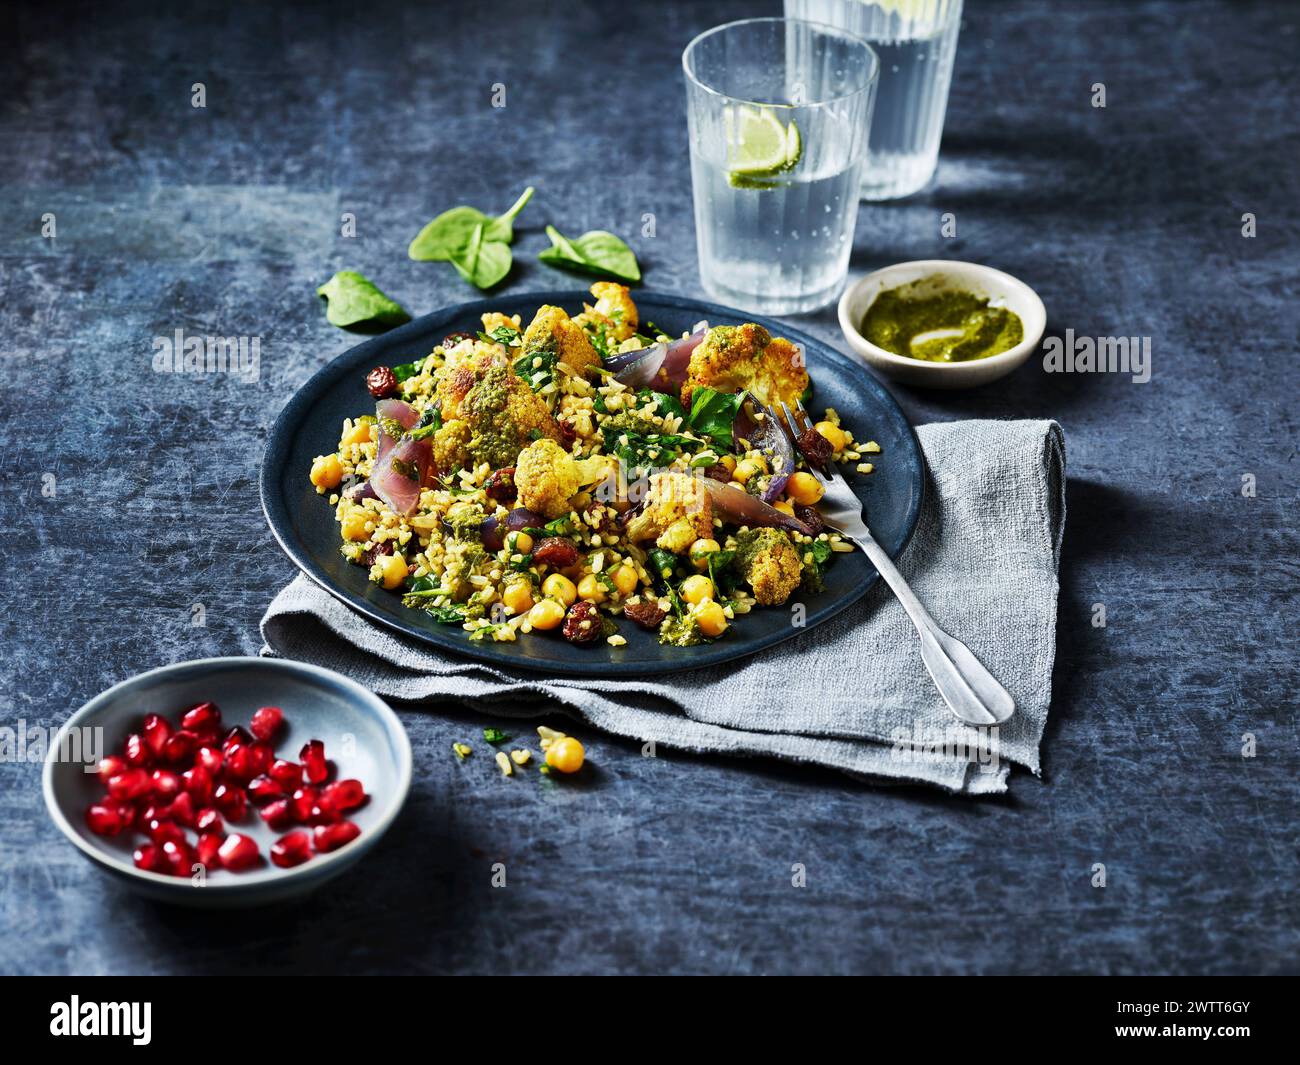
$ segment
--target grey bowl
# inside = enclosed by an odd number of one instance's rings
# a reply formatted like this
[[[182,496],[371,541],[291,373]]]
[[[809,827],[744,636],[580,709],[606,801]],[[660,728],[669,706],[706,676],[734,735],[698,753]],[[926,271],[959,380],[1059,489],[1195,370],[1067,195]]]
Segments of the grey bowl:
[[[381,699],[352,680],[326,669],[286,660],[239,657],[196,660],[156,669],[119,683],[86,703],[60,730],[44,768],[43,790],[50,817],[71,842],[101,869],[150,898],[184,905],[216,908],[260,905],[306,894],[351,867],[380,839],[397,815],[409,792],[413,756],[404,728],[392,710]],[[84,823],[84,810],[104,793],[102,786],[83,761],[54,757],[73,730],[100,729],[102,755],[115,751],[148,712],[160,713],[174,723],[180,710],[206,699],[217,703],[228,726],[247,725],[255,709],[270,704],[283,709],[287,725],[275,742],[277,753],[296,760],[297,751],[310,738],[321,738],[340,778],[357,778],[365,785],[370,800],[350,816],[362,831],[360,837],[336,851],[315,856],[300,866],[284,870],[269,863],[269,846],[280,834],[268,828],[251,808],[243,821],[226,825],[257,840],[265,864],[248,872],[213,871],[200,883],[135,868],[131,852],[144,837],[134,834],[108,838],[92,834]]]

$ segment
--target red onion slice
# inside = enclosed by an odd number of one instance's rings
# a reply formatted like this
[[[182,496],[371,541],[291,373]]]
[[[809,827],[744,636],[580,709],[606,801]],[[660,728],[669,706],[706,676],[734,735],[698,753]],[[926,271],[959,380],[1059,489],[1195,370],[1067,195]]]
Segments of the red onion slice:
[[[806,535],[813,535],[811,529],[797,519],[778,510],[754,496],[709,477],[701,477],[702,481],[711,498],[715,515],[739,525],[783,528]]]

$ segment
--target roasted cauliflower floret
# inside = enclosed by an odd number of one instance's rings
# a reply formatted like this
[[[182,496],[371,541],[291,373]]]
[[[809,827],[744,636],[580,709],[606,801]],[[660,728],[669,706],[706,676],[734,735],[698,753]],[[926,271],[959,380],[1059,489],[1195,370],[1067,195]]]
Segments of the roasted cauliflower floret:
[[[534,360],[540,360],[536,368],[562,363],[574,374],[582,376],[590,369],[601,366],[601,359],[581,326],[569,317],[563,309],[555,306],[542,306],[523,335],[522,350],[516,364],[525,376],[530,374]]]
[[[579,474],[577,462],[561,445],[552,440],[543,438],[533,442],[519,454],[515,469],[514,481],[520,504],[551,519],[558,517],[569,510],[569,499],[579,491]]]
[[[552,520],[571,510],[571,499],[582,487],[592,484],[606,476],[610,463],[609,456],[595,456],[584,459],[577,459],[552,440],[544,438],[533,442],[519,454],[515,468],[514,481],[520,505],[543,514]]]
[[[803,568],[798,551],[784,532],[773,528],[762,528],[747,531],[738,535],[736,563],[745,579],[750,585],[758,602],[763,605],[783,605],[800,583]]]
[[[456,467],[469,467],[487,461],[494,469],[514,465],[520,450],[538,438],[559,439],[559,430],[544,400],[532,392],[528,385],[508,368],[494,364],[478,368],[462,367],[449,376],[438,388],[444,425],[434,436],[434,455],[439,469],[446,471]]]
[[[773,338],[763,327],[751,323],[738,326],[714,326],[691,354],[687,377],[681,389],[681,401],[689,408],[691,393],[698,387],[709,387],[721,392],[734,393],[746,390],[760,403],[769,404],[784,402],[792,407],[808,387],[809,377],[801,354],[791,342],[783,338]]]
[[[487,312],[481,315],[481,320],[484,332],[490,335],[495,329],[503,327],[516,331],[521,329],[521,319],[519,315],[507,316],[500,312]]]
[[[628,522],[626,530],[629,540],[636,542],[654,538],[657,547],[675,553],[684,553],[697,540],[711,537],[713,530],[713,516],[711,500],[700,478],[678,472],[666,472],[651,475],[644,508]]]
[[[627,286],[611,282],[597,282],[588,290],[596,299],[595,305],[586,305],[584,312],[575,317],[574,321],[585,329],[602,329],[607,343],[612,347],[632,337],[637,331],[639,323],[638,311]]]

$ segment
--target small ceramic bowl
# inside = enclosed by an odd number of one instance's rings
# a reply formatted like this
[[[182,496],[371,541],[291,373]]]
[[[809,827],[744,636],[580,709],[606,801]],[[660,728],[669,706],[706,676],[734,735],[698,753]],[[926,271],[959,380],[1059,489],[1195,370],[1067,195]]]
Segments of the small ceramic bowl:
[[[1001,378],[1022,365],[1038,345],[1046,325],[1046,313],[1042,301],[1031,288],[1011,275],[980,264],[943,260],[923,260],[896,264],[869,274],[849,286],[840,299],[837,311],[842,332],[855,353],[872,368],[892,379],[912,386],[941,389],[961,389],[979,386]],[[933,291],[955,290],[973,293],[1017,313],[1023,325],[1023,340],[1015,347],[989,357],[967,361],[944,363],[910,358],[884,350],[864,338],[858,328],[870,306],[881,292],[924,279],[933,279]]]
[[[197,660],[155,669],[119,683],[86,703],[60,730],[44,768],[43,790],[50,817],[71,842],[100,868],[150,898],[191,906],[224,907],[258,905],[306,894],[351,867],[380,839],[397,815],[410,789],[413,755],[404,727],[385,702],[355,682],[329,670],[289,660],[239,657]],[[306,740],[320,738],[339,779],[356,778],[364,785],[370,800],[348,816],[361,830],[360,836],[336,851],[315,855],[299,866],[283,869],[269,863],[269,847],[280,834],[267,827],[251,805],[245,819],[225,826],[257,840],[263,864],[244,872],[216,870],[195,879],[174,877],[136,868],[131,851],[146,840],[136,832],[103,838],[88,830],[84,811],[105,792],[93,770],[93,757],[118,752],[126,736],[137,730],[145,714],[159,713],[175,725],[182,710],[206,699],[219,704],[225,728],[248,724],[255,709],[269,705],[282,708],[286,724],[273,742],[278,756],[294,760]],[[76,761],[53,757],[74,729],[82,742],[66,748]]]

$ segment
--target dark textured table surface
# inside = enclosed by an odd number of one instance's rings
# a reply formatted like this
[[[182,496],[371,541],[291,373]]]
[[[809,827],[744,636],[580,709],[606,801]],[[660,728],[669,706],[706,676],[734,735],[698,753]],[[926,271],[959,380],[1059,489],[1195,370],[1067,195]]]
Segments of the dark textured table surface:
[[[1152,337],[1153,377],[1046,374],[1037,361],[989,389],[954,396],[895,390],[913,420],[1054,416],[1068,433],[1070,479],[1054,698],[1041,779],[1016,773],[1008,798],[973,802],[913,788],[877,788],[822,771],[663,752],[647,760],[633,743],[588,736],[595,770],[582,786],[524,787],[448,757],[448,744],[493,721],[453,705],[403,712],[420,767],[408,807],[379,849],[354,872],[302,905],[228,919],[152,906],[107,883],[56,832],[43,809],[37,765],[0,763],[0,972],[396,972],[1273,972],[1296,969],[1297,953],[1297,430],[1297,8],[1284,3],[967,3],[939,172],[930,189],[903,203],[862,208],[852,269],[926,256],[977,259],[1024,277],[1046,300],[1051,332]],[[569,231],[606,227],[630,236],[654,289],[698,290],[678,53],[698,29],[775,4],[485,3],[305,6],[42,4],[7,8],[0,102],[0,285],[3,595],[0,718],[52,726],[101,689],[142,669],[193,657],[257,653],[259,615],[293,570],[267,534],[255,492],[261,451],[272,418],[309,373],[356,341],[328,325],[313,289],[339,268],[360,268],[417,314],[475,296],[445,265],[407,261],[404,247],[422,223],[454,202],[501,210],[529,182],[546,209],[526,212],[510,291],[552,286],[557,276],[536,262],[544,216]],[[152,339],[175,332],[262,336],[260,380],[154,374]],[[800,323],[828,339],[839,335],[829,310]],[[491,862],[510,867],[507,889],[490,887]],[[940,235],[942,213],[956,214],[957,239]],[[643,212],[656,215],[657,236],[638,236]],[[191,107],[193,83],[205,83],[207,108]],[[807,887],[791,887],[792,864],[807,867]],[[339,235],[344,212],[356,215],[356,237]],[[1106,84],[1106,108],[1090,105],[1095,82]],[[489,105],[499,81],[508,106]]]

